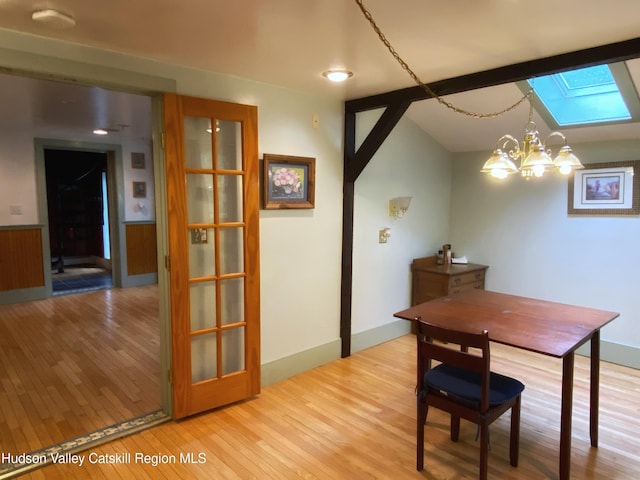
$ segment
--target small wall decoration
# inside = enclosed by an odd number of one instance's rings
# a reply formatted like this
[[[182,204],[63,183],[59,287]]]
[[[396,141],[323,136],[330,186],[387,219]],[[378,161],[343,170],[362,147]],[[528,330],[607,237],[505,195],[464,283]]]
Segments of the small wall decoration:
[[[573,178],[569,178],[568,191],[568,215],[640,215],[640,161],[631,161],[590,164],[586,164],[585,169],[575,171]]]
[[[144,169],[145,167],[145,154],[141,152],[132,152],[131,155],[131,164],[132,168],[137,169]]]
[[[315,204],[315,158],[268,154],[264,154],[263,171],[263,179],[264,209],[313,209]]]
[[[135,182],[134,180],[133,185],[133,197],[136,198],[146,198],[146,182]]]

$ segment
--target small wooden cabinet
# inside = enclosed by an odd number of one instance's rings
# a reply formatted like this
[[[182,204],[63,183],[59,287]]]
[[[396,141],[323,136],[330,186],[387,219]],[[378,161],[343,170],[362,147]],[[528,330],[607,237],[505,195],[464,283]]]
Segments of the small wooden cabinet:
[[[411,268],[412,272],[412,292],[411,303],[415,305],[444,296],[451,295],[469,289],[484,289],[485,283],[485,276],[488,266],[476,264],[459,264],[437,265],[435,256],[416,259],[412,262]]]

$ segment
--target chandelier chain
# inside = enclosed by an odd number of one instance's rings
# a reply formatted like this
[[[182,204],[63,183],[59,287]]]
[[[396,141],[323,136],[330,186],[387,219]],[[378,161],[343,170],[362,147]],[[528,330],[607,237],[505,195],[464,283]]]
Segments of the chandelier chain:
[[[457,113],[463,114],[475,118],[494,118],[502,115],[516,108],[531,97],[532,91],[527,92],[522,98],[512,105],[500,111],[489,113],[481,113],[469,111],[456,106],[445,100],[434,92],[428,85],[424,83],[402,58],[394,48],[376,23],[371,14],[364,5],[362,0],[355,0],[363,14],[381,41],[399,64],[405,70],[418,86],[425,90],[427,94],[434,98],[441,104]]]

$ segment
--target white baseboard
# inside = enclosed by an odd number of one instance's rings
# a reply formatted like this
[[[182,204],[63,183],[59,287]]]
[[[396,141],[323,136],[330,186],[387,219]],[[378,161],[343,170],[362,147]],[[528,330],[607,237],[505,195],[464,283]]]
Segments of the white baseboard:
[[[307,350],[261,365],[261,386],[265,387],[272,384],[335,360],[340,358],[341,354],[341,342],[339,338],[329,343]]]
[[[640,348],[630,346],[606,341],[601,341],[600,348],[600,354],[601,360],[637,369],[640,369]],[[589,357],[590,355],[590,342],[577,349],[578,354]]]
[[[360,351],[396,338],[407,334],[411,332],[411,324],[412,322],[404,320],[397,320],[390,323],[352,335],[351,344],[351,350],[353,354]]]
[[[0,305],[40,300],[47,298],[45,286],[37,287],[4,291],[0,292]]]
[[[261,383],[264,387],[340,358],[341,352],[341,343],[339,338],[332,342],[261,365]],[[399,320],[391,323],[352,335],[352,354],[409,333],[411,329],[411,323],[403,320]],[[611,342],[601,341],[601,360],[627,366],[633,368],[640,369],[640,349]],[[589,345],[587,344],[576,351],[579,355],[589,356]]]
[[[129,275],[123,275],[122,284],[122,288],[126,288],[142,286],[154,284],[158,283],[158,273],[147,273],[149,274]]]
[[[341,358],[341,342],[339,338],[332,342],[261,365],[261,385],[265,387],[272,384],[335,360]],[[352,335],[352,354],[406,334],[410,332],[410,322],[399,320],[391,323]]]

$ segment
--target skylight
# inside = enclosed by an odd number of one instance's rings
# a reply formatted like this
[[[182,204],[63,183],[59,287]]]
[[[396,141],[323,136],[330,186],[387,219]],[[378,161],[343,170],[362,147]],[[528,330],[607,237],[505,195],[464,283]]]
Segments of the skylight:
[[[558,127],[618,122],[632,119],[632,110],[629,106],[630,101],[623,96],[624,91],[619,85],[618,76],[628,74],[624,65],[614,74],[608,65],[600,65],[536,78],[528,81],[529,85],[534,88],[536,96],[542,103]],[[632,93],[626,96],[631,98],[631,103],[638,102],[637,94],[634,88]]]

